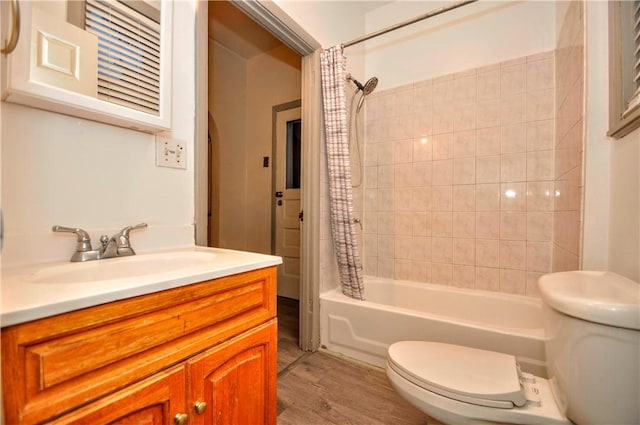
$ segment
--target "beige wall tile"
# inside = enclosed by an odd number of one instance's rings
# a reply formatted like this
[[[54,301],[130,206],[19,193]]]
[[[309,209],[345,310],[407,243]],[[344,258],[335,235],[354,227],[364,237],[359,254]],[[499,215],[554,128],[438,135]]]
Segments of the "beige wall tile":
[[[435,213],[435,211],[452,211],[452,185],[446,185],[444,186],[432,186],[432,209]]]
[[[429,186],[432,184],[432,170],[433,166],[432,161],[423,161],[421,162],[414,162],[412,165],[412,186],[416,187],[420,187]]]
[[[394,253],[396,259],[412,259],[413,257],[412,249],[413,245],[413,237],[395,237],[395,246]]]
[[[408,188],[403,189],[396,189],[394,192],[394,199],[395,211],[413,211],[412,204],[412,189]]]
[[[457,132],[453,134],[453,158],[474,157],[475,159],[476,151],[476,130],[469,130],[467,131]]]
[[[476,211],[499,211],[501,202],[501,185],[498,183],[492,183],[488,184],[476,184]]]
[[[474,266],[476,262],[476,258],[475,252],[476,246],[475,239],[466,239],[454,238],[452,243],[453,255],[453,264],[470,265]]]
[[[446,133],[444,134],[440,134],[433,136],[432,140],[433,144],[433,160],[440,160],[449,159],[453,158],[453,133]]]
[[[538,182],[531,182],[527,183],[527,209],[529,212],[542,211],[552,211],[554,207],[554,202],[555,194],[554,183],[551,181],[542,181]]]
[[[477,90],[477,85],[475,69],[470,71],[467,75],[463,75],[454,77],[454,84],[453,99],[462,99],[466,100],[470,102],[475,102]]]
[[[500,174],[501,170],[500,161],[500,155],[495,155],[491,156],[476,157],[476,183],[496,183],[500,182]]]
[[[429,212],[432,210],[432,190],[431,185],[427,187],[417,187],[412,189],[412,205],[414,211]]]
[[[453,265],[452,270],[452,286],[454,286],[462,288],[473,289],[475,288],[475,267],[471,266],[463,265]]]
[[[399,140],[394,143],[394,164],[405,163],[409,163],[413,161],[413,143],[411,139],[404,140]]]
[[[414,169],[413,164],[409,163],[402,164],[396,164],[394,168],[394,188],[407,188],[413,186],[414,178],[413,180],[414,175],[413,171]]]
[[[522,63],[506,65],[504,65],[501,70],[501,92],[503,96],[523,93],[526,89],[526,64]]]
[[[454,101],[453,128],[455,132],[474,129],[476,128],[476,104],[465,99],[462,99]]]
[[[518,270],[500,269],[500,291],[503,292],[516,294],[521,295],[525,295],[526,289],[526,281],[525,272]]]
[[[448,264],[432,262],[432,282],[436,284],[450,285],[452,282],[452,264]]]
[[[500,98],[501,90],[500,92],[501,81],[500,68],[489,70],[482,72],[478,72],[477,77],[477,97],[479,101]]]
[[[412,263],[410,260],[400,259],[396,259],[394,263],[394,279],[399,280],[410,280],[412,275]]]
[[[476,239],[476,263],[478,266],[493,267],[499,267],[500,263],[500,249],[499,240]]]
[[[526,133],[527,126],[526,122],[507,125],[501,127],[501,153],[517,153],[526,151],[527,144],[526,140],[527,132]]]
[[[500,153],[500,140],[501,132],[500,127],[492,127],[488,128],[477,129],[476,136],[476,156],[499,155]]]
[[[552,212],[527,212],[527,241],[531,241],[546,242],[551,241],[552,235]]]
[[[432,164],[433,168],[432,185],[451,185],[453,182],[453,162],[450,158],[446,160],[434,160]]]
[[[522,182],[526,181],[526,161],[527,157],[525,152],[521,153],[517,153],[501,154],[501,182]]]
[[[431,262],[426,262],[412,261],[412,276],[411,280],[417,282],[431,282]]]
[[[427,161],[431,161],[433,158],[432,152],[433,142],[433,137],[429,136],[420,137],[414,138],[413,143],[413,151],[412,156],[414,161],[418,162]]]
[[[465,185],[453,185],[453,211],[476,211],[476,206],[475,195],[476,187],[474,184],[469,184]]]
[[[394,218],[395,225],[394,232],[395,236],[412,236],[413,220],[413,212],[396,212]]]
[[[432,212],[432,237],[451,237],[452,233],[453,217],[451,212]]]
[[[501,104],[501,121],[502,125],[521,123],[525,122],[527,114],[526,103],[526,98],[521,94],[512,94],[506,95],[503,93]]]
[[[432,258],[431,259],[431,254],[432,242],[430,237],[412,237],[412,259],[416,261],[425,262],[430,262]]]
[[[500,258],[499,263],[501,268],[520,270],[526,270],[526,241],[516,241],[500,240],[499,251]]]
[[[475,179],[475,158],[471,157],[465,158],[457,158],[453,160],[453,183],[457,185],[462,185],[473,184],[476,182]]]
[[[503,211],[525,211],[527,202],[526,195],[526,183],[522,182],[523,183],[501,183],[501,190],[500,209]]]
[[[476,238],[476,212],[453,212],[453,236],[457,238]]]
[[[526,165],[527,169],[527,181],[552,180],[554,177],[553,152],[552,150],[547,150],[545,151],[536,151],[527,153],[527,161]]]
[[[435,263],[447,263],[451,264],[453,259],[452,254],[452,238],[448,237],[432,237],[432,261]]]
[[[501,212],[500,225],[500,239],[507,240],[523,241],[526,240],[527,222],[527,212]]]
[[[500,291],[500,277],[498,268],[476,267],[476,289],[494,291]]]
[[[527,271],[548,273],[551,270],[551,262],[552,246],[551,242],[527,242]]]
[[[482,212],[478,211],[476,214],[476,237],[482,239],[499,239],[500,235],[500,212]]]
[[[431,236],[431,219],[432,213],[428,212],[413,212],[413,219],[412,234],[414,237],[419,236]]]
[[[540,121],[528,122],[526,131],[527,137],[527,151],[533,151],[554,149],[554,139],[555,123],[553,119],[549,120],[544,120]]]
[[[394,203],[395,198],[393,189],[378,189],[378,211],[391,211],[395,210]]]
[[[526,77],[527,83],[527,91],[533,91],[543,89],[549,89],[554,87],[554,65],[552,56],[541,60],[529,61],[527,64],[527,73]]]

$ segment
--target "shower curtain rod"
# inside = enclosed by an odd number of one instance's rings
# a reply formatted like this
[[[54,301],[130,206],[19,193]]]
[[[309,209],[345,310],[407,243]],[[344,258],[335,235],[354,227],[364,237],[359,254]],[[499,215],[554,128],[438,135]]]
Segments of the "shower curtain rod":
[[[370,33],[342,44],[342,47],[345,48],[365,41],[412,24],[432,17],[469,4],[479,0],[463,0],[447,5],[443,7],[426,13],[383,29]]]

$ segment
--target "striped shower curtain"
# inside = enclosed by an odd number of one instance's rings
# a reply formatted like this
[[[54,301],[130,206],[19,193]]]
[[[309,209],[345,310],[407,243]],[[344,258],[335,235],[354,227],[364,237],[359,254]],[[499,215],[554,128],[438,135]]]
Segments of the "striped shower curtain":
[[[364,291],[361,260],[356,237],[355,223],[353,217],[353,201],[348,140],[345,83],[346,60],[341,46],[336,46],[324,51],[321,55],[321,74],[326,144],[329,180],[330,212],[332,233],[343,293],[348,296],[357,299],[364,300]]]

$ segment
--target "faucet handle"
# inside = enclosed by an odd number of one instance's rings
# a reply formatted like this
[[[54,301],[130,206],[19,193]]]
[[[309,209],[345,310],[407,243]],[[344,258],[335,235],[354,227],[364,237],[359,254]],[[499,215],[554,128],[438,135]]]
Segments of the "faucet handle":
[[[118,256],[135,255],[135,251],[131,247],[129,239],[129,234],[131,230],[133,230],[147,227],[147,223],[141,223],[139,224],[125,227],[116,235],[114,237],[117,247]]]
[[[140,224],[128,226],[122,229],[121,234],[122,235],[128,238],[129,236],[129,232],[132,230],[143,228],[145,228],[148,226],[147,223],[140,223]]]
[[[56,225],[52,226],[52,231],[57,232],[62,232],[75,233],[77,236],[77,241],[76,252],[84,252],[92,250],[91,244],[91,240],[89,234],[84,230],[80,228],[73,228]]]

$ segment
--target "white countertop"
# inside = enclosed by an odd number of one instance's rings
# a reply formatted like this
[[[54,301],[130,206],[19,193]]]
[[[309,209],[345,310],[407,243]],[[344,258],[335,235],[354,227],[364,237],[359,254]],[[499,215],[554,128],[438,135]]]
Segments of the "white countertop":
[[[283,259],[275,256],[237,251],[193,246],[179,249],[141,254],[134,256],[77,263],[64,262],[43,264],[2,270],[0,324],[4,327],[96,305],[178,287],[202,281],[281,264]]]

